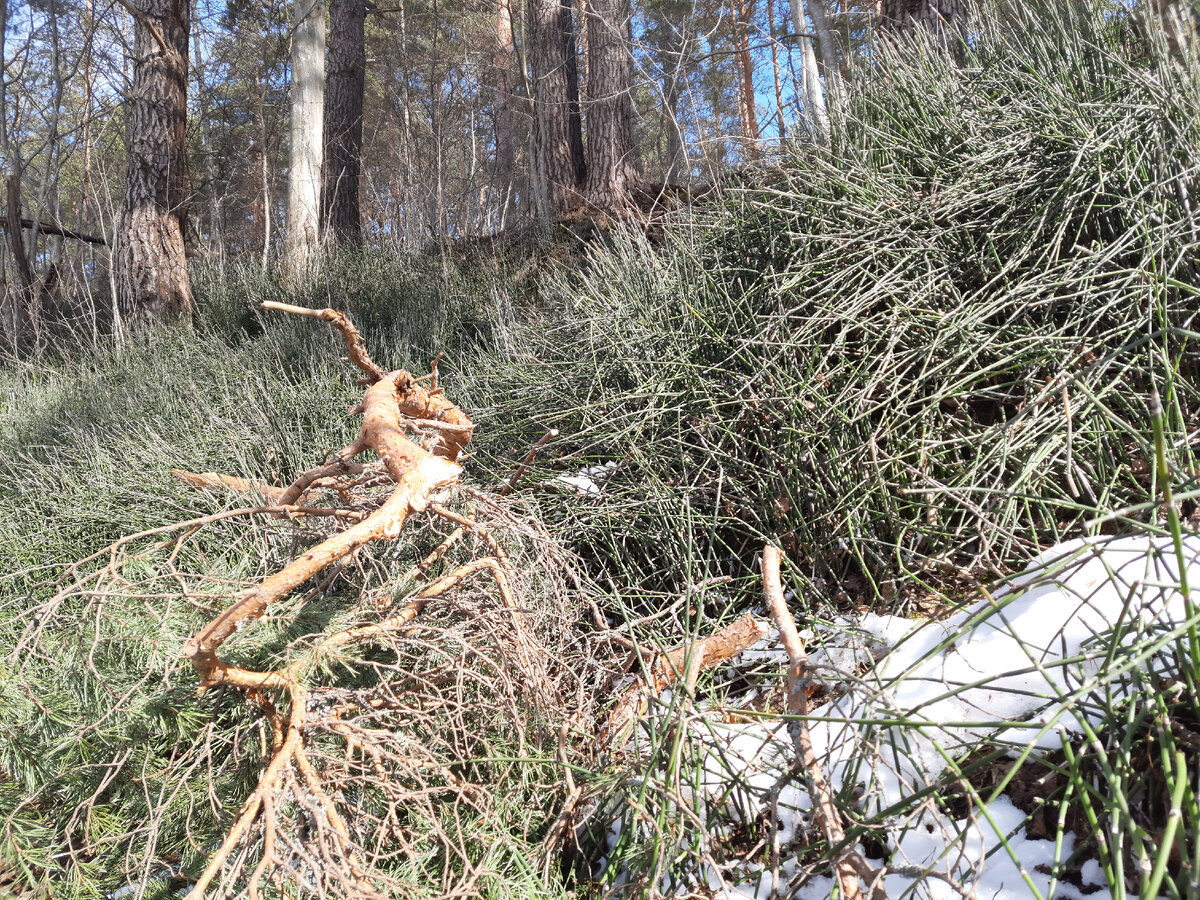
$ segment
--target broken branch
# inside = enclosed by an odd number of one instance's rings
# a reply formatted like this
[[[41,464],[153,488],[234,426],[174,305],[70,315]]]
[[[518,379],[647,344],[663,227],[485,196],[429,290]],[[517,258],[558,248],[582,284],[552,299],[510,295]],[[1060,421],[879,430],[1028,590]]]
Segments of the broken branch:
[[[845,844],[846,840],[839,813],[833,800],[833,795],[816,755],[807,721],[808,705],[809,664],[806,652],[783,594],[780,571],[783,554],[779,548],[769,544],[764,547],[762,562],[764,594],[772,620],[778,630],[789,660],[786,682],[787,713],[792,717],[787,725],[796,752],[796,763],[808,783],[811,798],[818,822],[831,849],[835,849]],[[840,889],[840,896],[849,900],[861,900],[862,894],[858,874],[866,864],[851,847],[838,852],[833,864]]]
[[[384,371],[372,361],[366,349],[361,335],[345,314],[331,308],[315,309],[265,300],[261,305],[263,309],[285,312],[306,317],[322,319],[329,322],[340,331],[345,340],[351,361],[366,373],[371,384],[377,382],[385,377]]]
[[[600,732],[601,742],[615,749],[623,744],[648,708],[651,698],[665,690],[681,678],[689,678],[693,681],[700,671],[720,665],[748,648],[762,638],[768,630],[766,625],[747,615],[706,638],[692,643],[684,644],[668,652],[658,654],[648,669],[647,675],[640,678],[621,695]]]

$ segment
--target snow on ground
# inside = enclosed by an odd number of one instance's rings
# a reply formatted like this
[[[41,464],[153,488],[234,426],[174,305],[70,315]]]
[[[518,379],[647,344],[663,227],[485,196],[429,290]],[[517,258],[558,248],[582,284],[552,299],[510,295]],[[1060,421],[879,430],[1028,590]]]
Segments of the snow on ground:
[[[1135,666],[1154,667],[1154,658],[1131,648],[1148,644],[1147,635],[1181,631],[1186,616],[1176,549],[1170,538],[1136,537],[1071,541],[1047,551],[1001,589],[947,620],[922,624],[869,614],[856,623],[857,642],[812,654],[824,680],[848,688],[834,701],[813,711],[810,726],[813,742],[834,789],[856,785],[863,813],[871,817],[904,802],[903,813],[883,818],[890,847],[889,867],[909,870],[886,877],[888,897],[975,897],[1004,900],[1050,895],[1050,877],[1036,870],[1069,858],[1075,838],[1070,834],[1057,856],[1053,842],[1026,837],[1022,813],[1004,796],[975,810],[970,820],[954,821],[929,801],[903,802],[936,783],[950,762],[983,742],[1049,750],[1061,747],[1062,735],[1079,732],[1081,719],[1099,721],[1087,698],[1104,681],[1121,690],[1121,673]],[[764,809],[764,802],[777,788],[780,847],[806,828],[810,801],[802,784],[792,779],[778,787],[794,753],[784,722],[770,721],[730,724],[706,716],[695,728],[696,744],[708,747],[701,793],[706,801],[748,820]],[[798,890],[787,888],[796,860],[783,858],[779,872],[726,873],[720,892],[729,897],[766,899],[777,886],[780,896],[831,897],[832,881],[817,877]],[[1200,586],[1200,535],[1187,535],[1182,554],[1188,584]],[[866,676],[854,674],[871,647],[890,647]],[[774,633],[748,653],[760,659],[780,655]],[[1056,884],[1052,896],[1074,898],[1084,896],[1072,884]],[[1095,886],[1104,884],[1098,865],[1088,862],[1083,873]],[[1110,898],[1108,890],[1089,886],[1089,898]],[[1127,652],[1107,653],[1113,639]],[[920,726],[891,724],[901,717]],[[711,888],[722,883],[714,871]],[[740,779],[746,787],[729,792]]]

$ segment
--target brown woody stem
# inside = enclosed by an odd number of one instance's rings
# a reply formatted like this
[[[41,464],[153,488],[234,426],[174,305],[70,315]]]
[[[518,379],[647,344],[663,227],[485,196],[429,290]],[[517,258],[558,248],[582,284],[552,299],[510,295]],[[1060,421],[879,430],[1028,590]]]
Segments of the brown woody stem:
[[[788,725],[795,749],[797,765],[805,775],[816,815],[830,848],[837,848],[845,843],[845,834],[830,788],[816,755],[807,721],[809,672],[808,657],[783,594],[780,570],[783,553],[779,548],[769,544],[764,547],[762,559],[764,593],[771,617],[778,630],[789,660],[786,682],[787,711],[793,718]],[[862,894],[858,876],[862,860],[852,848],[840,850],[834,861],[835,872],[840,888],[839,896],[851,900],[861,900]]]

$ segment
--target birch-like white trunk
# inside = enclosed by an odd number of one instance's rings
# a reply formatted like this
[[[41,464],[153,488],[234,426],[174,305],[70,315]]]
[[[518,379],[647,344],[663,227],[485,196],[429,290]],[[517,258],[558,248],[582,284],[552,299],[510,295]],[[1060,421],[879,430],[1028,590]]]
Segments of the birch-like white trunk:
[[[801,53],[802,65],[802,76],[805,100],[810,126],[821,143],[827,143],[829,138],[829,122],[824,91],[822,85],[814,44],[805,15],[804,5],[798,0],[791,0],[791,8],[794,28]],[[820,0],[809,0],[810,4],[815,2],[818,6]]]
[[[324,66],[326,26],[325,19],[325,0],[297,0],[292,48],[291,125],[290,169],[288,192],[287,267],[292,276],[300,277],[315,264],[319,244],[319,226],[323,140]]]

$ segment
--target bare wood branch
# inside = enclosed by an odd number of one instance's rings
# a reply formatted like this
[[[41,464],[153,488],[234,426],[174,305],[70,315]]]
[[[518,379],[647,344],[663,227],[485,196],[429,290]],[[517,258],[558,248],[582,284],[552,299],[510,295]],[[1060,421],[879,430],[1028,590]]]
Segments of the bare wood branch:
[[[168,56],[174,55],[174,51],[169,45],[161,31],[145,12],[127,0],[117,0],[118,4],[128,11],[135,21],[147,29],[159,45],[163,53]]]
[[[787,711],[793,717],[788,724],[796,755],[796,763],[807,781],[816,816],[831,850],[846,844],[845,834],[832,792],[816,755],[807,721],[810,677],[807,654],[783,594],[780,571],[783,554],[779,548],[769,544],[763,548],[762,569],[764,593],[771,617],[778,630],[789,660],[786,682]],[[840,886],[840,896],[852,900],[859,900],[863,897],[858,875],[866,864],[852,847],[839,851],[834,861],[835,874]]]
[[[559,430],[553,427],[537,441],[530,450],[520,465],[507,482],[499,491],[499,496],[505,496],[513,490],[519,480],[532,464],[543,446],[550,440],[558,436]]]
[[[108,246],[108,242],[104,237],[87,234],[42,221],[36,222],[27,218],[18,219],[20,228],[32,230],[36,227],[39,233],[70,239],[97,245]],[[0,228],[8,228],[10,220],[8,215],[0,216]]]
[[[695,642],[684,644],[668,652],[659,654],[650,665],[646,676],[640,678],[621,695],[599,733],[600,742],[614,749],[622,745],[648,708],[651,698],[665,690],[681,678],[696,678],[684,666],[695,667],[695,673],[720,665],[748,648],[762,638],[768,630],[767,625],[747,615],[706,638]]]
[[[271,301],[264,301],[261,305],[263,309],[279,311],[312,318],[319,318],[329,322],[343,334],[351,361],[366,373],[371,384],[377,382],[385,377],[384,371],[372,361],[366,349],[361,335],[345,314],[331,308],[317,309],[303,307]]]

